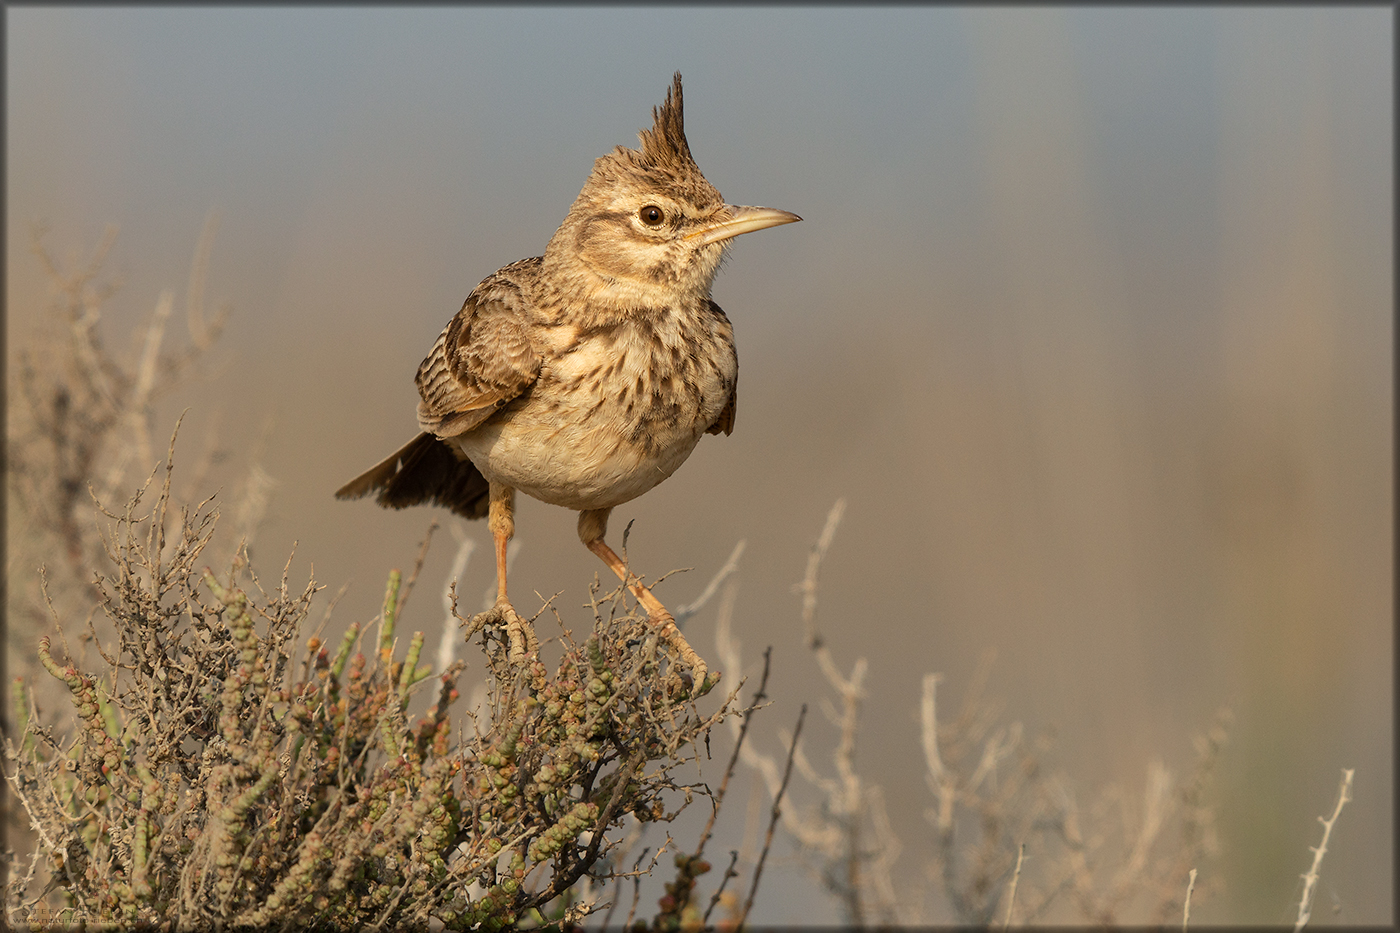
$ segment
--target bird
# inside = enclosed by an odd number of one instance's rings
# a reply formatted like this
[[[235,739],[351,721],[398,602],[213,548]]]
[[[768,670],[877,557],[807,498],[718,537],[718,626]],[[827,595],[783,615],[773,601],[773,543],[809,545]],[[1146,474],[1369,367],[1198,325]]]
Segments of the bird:
[[[619,146],[599,159],[542,255],[508,264],[480,281],[437,339],[416,373],[418,436],[335,493],[346,500],[376,494],[377,504],[389,508],[436,504],[470,520],[486,516],[495,547],[498,595],[491,613],[511,634],[512,656],[525,657],[539,648],[532,629],[515,611],[507,594],[506,548],[514,532],[515,492],[579,512],[578,537],[632,591],[663,640],[691,673],[696,696],[718,681],[677,628],[672,615],[604,540],[610,511],[650,490],[676,472],[704,434],[731,434],[735,423],[738,364],[732,324],[711,295],[712,283],[734,236],[801,220],[797,214],[777,209],[729,204],[700,172],[684,134],[682,79],[677,71],[650,128],[641,130],[639,150]]]

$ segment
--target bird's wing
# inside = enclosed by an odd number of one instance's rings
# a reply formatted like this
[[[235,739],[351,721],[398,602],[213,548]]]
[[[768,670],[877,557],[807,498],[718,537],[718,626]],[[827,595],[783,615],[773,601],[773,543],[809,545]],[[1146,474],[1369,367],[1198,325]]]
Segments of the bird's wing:
[[[518,280],[535,271],[539,260],[525,260],[499,270],[475,288],[458,314],[449,323],[418,370],[416,381],[421,397],[417,413],[421,429],[444,439],[470,431],[534,383],[541,365],[541,357],[529,340],[528,303]]]
[[[716,419],[705,431],[709,434],[731,434],[735,424],[737,399],[737,355],[735,361],[734,380],[729,389],[729,394],[724,406]],[[718,304],[711,300],[708,305],[714,320],[715,332],[722,342],[728,343],[730,354],[734,353],[733,329],[727,317]]]
[[[737,375],[725,405],[714,423],[705,430],[707,434],[731,434],[735,423],[737,395]]]

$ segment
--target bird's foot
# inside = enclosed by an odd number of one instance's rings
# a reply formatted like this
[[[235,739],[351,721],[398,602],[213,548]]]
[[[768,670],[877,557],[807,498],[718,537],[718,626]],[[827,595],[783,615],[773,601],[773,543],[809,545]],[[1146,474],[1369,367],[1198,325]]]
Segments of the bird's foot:
[[[539,644],[531,623],[519,615],[505,596],[498,598],[493,607],[473,617],[470,624],[469,635],[487,625],[498,625],[504,629],[506,640],[508,661],[513,665],[520,665],[538,654]]]
[[[681,661],[691,669],[692,689],[690,698],[694,699],[706,694],[720,681],[722,674],[718,670],[710,674],[706,663],[689,644],[676,624],[672,615],[665,609],[648,614],[651,623],[657,626],[661,638],[678,654]]]

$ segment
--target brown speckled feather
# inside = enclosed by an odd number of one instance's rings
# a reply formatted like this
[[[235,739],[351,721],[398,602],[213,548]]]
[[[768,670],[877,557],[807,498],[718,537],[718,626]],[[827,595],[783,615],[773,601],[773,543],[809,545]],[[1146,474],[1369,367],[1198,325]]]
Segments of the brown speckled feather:
[[[529,341],[529,309],[521,288],[539,274],[540,258],[519,261],[501,269],[480,283],[439,337],[415,376],[421,399],[418,410],[419,426],[426,432],[442,438],[457,436],[473,428],[527,389],[538,376],[542,358]]]
[[[715,435],[722,433],[727,436],[733,432],[736,417],[737,397],[737,354],[735,360],[736,366],[726,402],[715,421],[706,429],[705,433]],[[732,352],[734,347],[732,326],[726,315],[717,303],[712,300],[708,302],[712,315],[719,319],[720,324],[716,329]]]
[[[706,430],[706,434],[718,434],[722,433],[727,436],[731,434],[734,427],[736,412],[737,386],[737,376],[735,384],[729,395],[727,402],[716,420]]]

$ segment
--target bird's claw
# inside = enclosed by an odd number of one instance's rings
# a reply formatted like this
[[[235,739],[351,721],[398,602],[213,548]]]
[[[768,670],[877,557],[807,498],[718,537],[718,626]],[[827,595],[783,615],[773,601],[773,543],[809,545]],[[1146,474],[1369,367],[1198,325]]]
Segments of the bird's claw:
[[[707,664],[689,644],[681,632],[670,613],[664,611],[651,616],[651,621],[658,626],[660,636],[679,655],[680,659],[691,671],[691,699],[698,698],[708,693],[719,681],[722,675],[719,671],[709,673]]]
[[[512,665],[519,665],[538,654],[539,644],[531,623],[516,612],[509,600],[500,596],[493,607],[473,617],[470,624],[469,635],[487,625],[499,625],[504,629],[507,643],[507,658]]]

